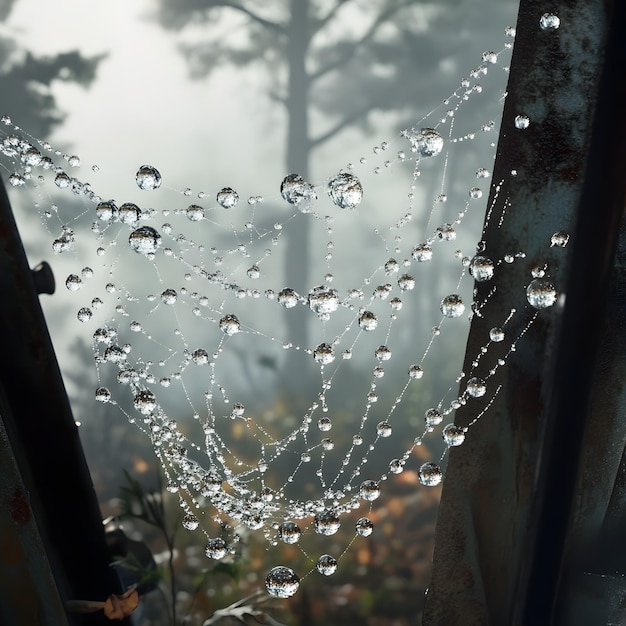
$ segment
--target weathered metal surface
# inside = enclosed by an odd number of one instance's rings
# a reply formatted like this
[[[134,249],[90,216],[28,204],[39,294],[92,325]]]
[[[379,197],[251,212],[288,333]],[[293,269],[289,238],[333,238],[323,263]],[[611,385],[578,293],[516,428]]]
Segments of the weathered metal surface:
[[[465,444],[451,453],[439,514],[432,581],[426,603],[424,623],[430,625],[535,624],[554,623],[552,612],[564,561],[571,514],[583,509],[573,508],[577,474],[600,334],[603,327],[602,315],[624,197],[626,161],[602,123],[611,124],[617,108],[605,107],[603,72],[612,66],[605,59],[612,20],[618,23],[623,10],[619,3],[596,0],[556,0],[549,4],[536,0],[521,0],[515,47],[493,181],[505,180],[496,204],[495,214],[510,202],[501,228],[493,218],[486,234],[486,253],[496,260],[523,250],[526,256],[496,274],[497,293],[490,303],[489,317],[475,317],[468,342],[465,372],[485,344],[490,327],[500,325],[513,307],[526,313],[506,328],[508,336],[518,335],[532,314],[524,295],[533,267],[546,265],[552,281],[564,296],[553,308],[541,311],[534,325],[490,382],[490,390],[503,385],[487,414],[470,430]],[[468,424],[483,407],[476,400],[457,412],[457,424]],[[550,236],[560,229],[573,235],[567,249],[550,248]],[[560,28],[550,31],[539,28],[540,17],[548,11],[560,17]],[[515,129],[514,117],[521,114],[529,115],[531,125],[525,130]],[[623,132],[623,121],[614,128],[616,135]],[[478,300],[486,287],[479,285]]]
[[[65,614],[33,515],[29,500],[29,494],[20,476],[6,432],[0,419],[0,623],[7,625],[63,626],[67,624]],[[0,417],[8,410],[0,398]]]
[[[111,593],[121,593],[115,572],[110,568],[99,508],[73,417],[39,302],[34,278],[27,261],[4,187],[0,182],[0,330],[2,341],[2,357],[0,361],[0,396],[6,409],[1,414],[16,462],[29,495],[30,503],[57,586],[63,600],[85,600],[104,601]],[[101,614],[69,619],[72,624],[109,623]],[[49,289],[51,284],[48,279],[42,286]]]

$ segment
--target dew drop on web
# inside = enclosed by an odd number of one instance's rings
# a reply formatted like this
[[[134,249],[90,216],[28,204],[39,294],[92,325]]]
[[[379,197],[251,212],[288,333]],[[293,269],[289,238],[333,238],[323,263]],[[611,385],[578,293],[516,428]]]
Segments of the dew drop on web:
[[[445,317],[454,318],[461,316],[465,310],[465,306],[460,295],[456,294],[450,294],[441,301],[440,309]]]
[[[319,557],[316,567],[318,572],[326,576],[329,576],[335,573],[337,569],[337,560],[330,555],[325,554]]]
[[[357,207],[361,202],[363,195],[363,189],[359,180],[355,175],[345,172],[341,172],[328,182],[328,193],[334,204],[343,209],[352,209]]]
[[[526,292],[527,299],[530,305],[537,309],[543,309],[552,306],[556,301],[557,297],[557,293],[553,285],[550,281],[539,278],[535,278],[528,286]]]
[[[161,185],[162,180],[159,171],[154,167],[150,165],[142,165],[137,171],[135,180],[138,187],[143,190],[153,190],[159,188]]]
[[[299,587],[299,578],[291,568],[284,566],[278,566],[271,569],[266,578],[266,589],[271,596],[279,598],[288,598],[294,595],[297,591]]]
[[[146,255],[155,253],[158,249],[161,243],[161,236],[155,229],[149,226],[143,226],[132,232],[129,238],[129,245],[132,250],[139,254]]]

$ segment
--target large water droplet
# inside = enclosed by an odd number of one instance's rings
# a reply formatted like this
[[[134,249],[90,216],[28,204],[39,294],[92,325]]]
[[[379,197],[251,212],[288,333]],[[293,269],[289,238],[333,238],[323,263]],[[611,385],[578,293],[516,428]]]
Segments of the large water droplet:
[[[139,254],[147,255],[155,253],[161,244],[161,237],[155,229],[149,226],[143,226],[132,232],[129,238],[129,244],[132,250]]]
[[[170,305],[174,304],[177,300],[177,292],[173,289],[169,288],[164,290],[161,294],[161,299],[164,304]]]
[[[285,566],[276,566],[267,574],[266,581],[266,587],[269,594],[274,597],[281,598],[288,598],[292,596],[297,592],[299,585],[299,578],[292,569]]]
[[[556,301],[557,297],[557,293],[553,285],[548,280],[540,279],[534,279],[528,286],[526,291],[527,299],[530,305],[537,309],[542,309],[552,306]]]
[[[377,424],[376,431],[378,436],[385,438],[391,436],[392,432],[392,428],[390,423],[386,421],[382,421]]]
[[[304,180],[303,176],[296,174],[289,174],[282,181],[280,189],[281,194],[284,200],[293,205],[298,205],[304,201],[310,201],[317,198],[315,191],[312,185]]]
[[[377,327],[378,323],[377,318],[375,314],[369,311],[363,311],[358,319],[358,323],[360,328],[366,331],[373,331]]]
[[[281,540],[285,543],[289,544],[293,544],[297,543],[300,539],[302,534],[300,529],[298,525],[290,521],[285,522],[281,523],[278,529],[278,535]]]
[[[484,396],[486,392],[486,386],[485,381],[480,378],[476,377],[471,377],[467,382],[466,390],[468,394],[472,397],[476,398]]]
[[[439,484],[444,476],[439,465],[433,462],[427,462],[422,465],[419,470],[419,479],[422,484],[426,486],[435,486]]]
[[[339,298],[337,290],[325,287],[326,286],[318,286],[309,291],[308,297],[308,301],[310,309],[319,315],[323,319],[328,319],[329,314],[336,311],[339,305]]]
[[[461,316],[465,310],[465,306],[460,295],[456,294],[452,294],[445,297],[441,302],[440,309],[444,316],[451,318],[455,318]]]
[[[197,205],[190,205],[186,210],[186,215],[189,220],[195,222],[202,220],[204,217],[204,209]]]
[[[546,13],[541,16],[540,21],[540,25],[541,29],[546,31],[555,30],[559,28],[560,24],[560,19],[557,15],[550,13]]]
[[[95,211],[97,217],[101,220],[106,222],[111,221],[117,219],[118,213],[118,209],[114,201],[111,200],[107,201],[103,201],[98,204]]]
[[[373,501],[377,499],[380,495],[380,488],[377,482],[371,480],[367,480],[362,482],[359,489],[359,496],[363,499],[369,501]]]
[[[136,410],[145,415],[150,414],[156,408],[157,404],[156,399],[153,393],[148,390],[144,390],[135,395],[133,403]]]
[[[329,181],[328,186],[328,192],[334,204],[343,209],[351,209],[356,207],[360,204],[363,194],[362,186],[358,178],[352,174],[345,172],[341,172]]]
[[[219,322],[219,326],[222,331],[225,335],[231,336],[239,332],[240,328],[240,323],[236,315],[231,314],[227,314],[221,318]]]
[[[219,537],[217,538],[210,538],[207,543],[205,551],[206,556],[213,559],[222,559],[228,552],[228,548],[226,543],[224,539]]]
[[[324,575],[329,576],[335,573],[337,569],[337,560],[330,555],[325,554],[319,557],[317,564],[317,571]]]
[[[413,249],[412,253],[412,257],[419,262],[423,262],[431,260],[433,253],[432,249],[429,245],[425,244],[419,244]]]
[[[326,343],[322,343],[317,346],[314,350],[313,354],[315,361],[323,365],[329,364],[333,362],[335,358],[334,350],[333,350],[332,346]]]
[[[199,524],[198,520],[195,515],[187,513],[183,518],[182,524],[185,529],[192,531],[198,528]]]
[[[514,120],[515,126],[518,129],[526,129],[528,128],[530,124],[530,120],[528,116],[526,115],[517,115]]]
[[[566,246],[569,240],[569,234],[561,231],[560,231],[553,234],[551,238],[551,247],[560,247],[562,248]]]
[[[483,256],[475,256],[472,260],[469,267],[469,271],[476,281],[479,282],[490,280],[494,274],[494,264],[492,260]]]
[[[446,444],[451,447],[456,446],[460,446],[464,442],[465,438],[465,433],[463,429],[459,427],[454,424],[449,424],[443,429],[442,436]]]
[[[239,197],[236,191],[229,187],[224,187],[217,193],[216,197],[216,201],[224,208],[229,209],[237,205]]]
[[[364,536],[368,536],[372,534],[373,530],[373,524],[368,518],[362,517],[357,520],[356,525],[356,530],[359,535]]]
[[[402,134],[410,141],[413,150],[417,152],[423,157],[431,157],[440,154],[444,145],[443,137],[434,129],[430,128],[424,128],[417,130],[413,128],[405,130]]]
[[[141,211],[138,206],[132,203],[123,203],[119,208],[118,213],[118,217],[119,221],[125,224],[131,225],[136,224],[139,220],[141,215]]]
[[[329,536],[335,534],[338,530],[340,526],[340,522],[339,518],[334,511],[327,509],[322,512],[314,516],[314,528],[316,533]]]
[[[290,288],[283,288],[278,294],[278,303],[288,309],[296,306],[298,302],[298,298],[294,290]]]
[[[136,173],[136,182],[138,187],[143,190],[151,190],[159,188],[161,185],[162,180],[159,172],[155,167],[148,165],[142,165]]]

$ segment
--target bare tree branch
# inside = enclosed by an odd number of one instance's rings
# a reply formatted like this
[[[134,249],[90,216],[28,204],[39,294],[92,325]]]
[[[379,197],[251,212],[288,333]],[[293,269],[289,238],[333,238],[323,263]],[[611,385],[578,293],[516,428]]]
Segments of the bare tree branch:
[[[360,39],[353,42],[339,58],[323,67],[311,74],[310,78],[312,83],[327,74],[345,65],[356,53],[361,46],[374,38],[381,26],[385,23],[399,11],[411,4],[414,0],[402,0],[380,13]],[[340,5],[337,5],[331,12],[336,11]]]
[[[318,20],[313,29],[312,37],[321,30],[334,18],[341,7],[346,4],[350,0],[337,0],[337,1],[334,7],[328,11],[326,15]]]
[[[213,3],[212,6],[217,7],[231,8],[244,14],[253,21],[269,29],[284,35],[285,31],[284,26],[279,23],[268,20],[264,18],[245,6],[236,2],[224,0]]]
[[[327,131],[317,137],[311,139],[309,143],[310,147],[314,148],[327,141],[352,124],[369,113],[375,107],[370,103],[339,121],[338,123],[333,126]]]

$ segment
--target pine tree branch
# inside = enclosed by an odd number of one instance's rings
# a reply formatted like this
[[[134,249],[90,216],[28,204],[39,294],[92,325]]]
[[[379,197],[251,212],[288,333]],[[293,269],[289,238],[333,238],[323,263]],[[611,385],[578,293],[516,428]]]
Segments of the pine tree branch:
[[[337,0],[336,4],[333,8],[328,11],[326,15],[318,20],[312,33],[312,37],[323,29],[336,15],[340,8],[346,4],[350,0]]]

